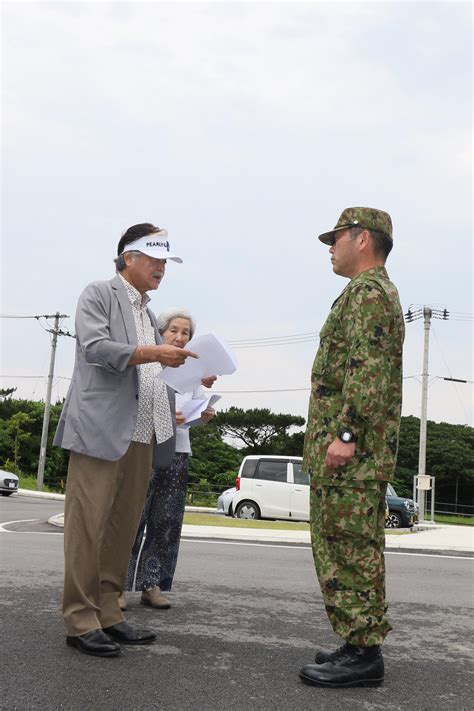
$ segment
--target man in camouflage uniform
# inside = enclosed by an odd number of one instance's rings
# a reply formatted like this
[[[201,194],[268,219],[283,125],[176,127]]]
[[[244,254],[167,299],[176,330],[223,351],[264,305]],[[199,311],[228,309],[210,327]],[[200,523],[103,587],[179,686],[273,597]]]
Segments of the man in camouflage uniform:
[[[384,557],[384,520],[386,487],[393,474],[397,453],[402,393],[402,349],[404,337],[404,321],[397,291],[388,277],[384,264],[393,244],[391,218],[385,211],[359,207],[344,210],[334,230],[318,236],[322,242],[329,245],[333,272],[351,280],[334,304],[320,335],[320,344],[312,369],[312,388],[304,450],[303,468],[311,474],[311,529],[313,556],[326,610],[334,631],[346,641],[336,652],[321,650],[316,654],[316,664],[308,664],[299,672],[303,682],[319,686],[352,686],[382,683],[384,675],[384,665],[380,647],[391,628],[386,618]]]

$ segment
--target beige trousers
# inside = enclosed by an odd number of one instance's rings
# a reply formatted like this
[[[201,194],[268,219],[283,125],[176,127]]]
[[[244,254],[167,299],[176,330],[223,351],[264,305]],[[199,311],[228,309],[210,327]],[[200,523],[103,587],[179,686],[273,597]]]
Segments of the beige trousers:
[[[65,568],[63,606],[63,613],[67,635],[76,636],[121,622],[124,618],[118,603],[118,595],[123,589],[129,559],[145,500],[151,472],[153,445],[132,442],[124,456],[116,462],[102,460],[74,452],[70,453],[66,492],[64,538]]]

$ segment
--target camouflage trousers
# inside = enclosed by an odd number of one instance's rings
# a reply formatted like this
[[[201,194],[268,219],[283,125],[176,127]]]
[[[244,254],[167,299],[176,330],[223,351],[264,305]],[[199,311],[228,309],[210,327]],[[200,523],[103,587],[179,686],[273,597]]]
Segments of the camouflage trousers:
[[[316,485],[311,487],[311,535],[313,556],[326,610],[334,631],[349,643],[358,646],[381,645],[385,637],[392,628],[386,618],[385,588],[384,531],[386,482],[365,482],[354,482],[355,485]]]

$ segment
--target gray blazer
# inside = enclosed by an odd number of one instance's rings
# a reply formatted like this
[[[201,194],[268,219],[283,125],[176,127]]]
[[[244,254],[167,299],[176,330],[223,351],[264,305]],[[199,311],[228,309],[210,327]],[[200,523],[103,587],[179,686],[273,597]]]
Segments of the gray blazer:
[[[134,432],[138,409],[138,375],[136,366],[126,366],[137,346],[137,334],[131,305],[126,290],[117,274],[111,281],[99,281],[89,284],[82,293],[78,302],[75,325],[77,339],[74,371],[53,443],[66,449],[109,461],[116,461],[124,455],[128,448]],[[167,465],[172,458],[175,450],[175,436],[155,447],[153,464]],[[168,388],[173,425],[175,431],[175,399],[173,389]],[[147,310],[155,330],[157,345],[162,343],[154,314]]]

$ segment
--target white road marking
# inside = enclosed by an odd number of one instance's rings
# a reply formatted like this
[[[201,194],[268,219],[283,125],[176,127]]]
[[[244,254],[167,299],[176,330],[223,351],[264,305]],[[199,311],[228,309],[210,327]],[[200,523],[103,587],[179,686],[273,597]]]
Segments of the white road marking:
[[[309,545],[291,544],[275,544],[244,541],[225,541],[213,539],[196,539],[183,537],[181,542],[192,543],[246,546],[273,548],[300,549],[310,550]],[[464,556],[448,555],[432,553],[411,553],[385,550],[385,555],[395,555],[417,557],[422,557],[464,560],[474,560],[474,558],[469,556]],[[6,526],[17,523],[22,523],[39,521],[42,519],[25,519],[0,523],[0,532],[14,534],[14,533],[38,535],[63,535],[62,531],[58,532],[13,531],[3,528]]]
[[[23,531],[9,530],[3,527],[13,524],[20,523],[34,522],[41,521],[41,519],[24,519],[22,520],[8,521],[0,523],[0,533],[14,534],[18,533],[38,535],[63,535],[63,532],[51,532],[29,531]]]
[[[27,519],[25,520],[21,520],[9,521],[0,523],[0,532],[10,533],[14,533],[16,531],[10,531],[6,529],[4,529],[4,525],[5,526],[17,523],[22,523],[39,521],[42,519]]]
[[[297,544],[272,544],[253,542],[225,541],[212,539],[192,539],[183,537],[181,541],[191,543],[213,543],[225,545],[239,545],[237,546],[247,545],[261,547],[283,548],[292,549],[300,549],[304,546]],[[411,553],[396,551],[391,551],[385,550],[385,555],[402,555],[416,557],[433,557],[447,559],[470,560],[474,560],[474,558],[467,556],[446,555],[433,553]],[[310,546],[305,545],[304,549],[310,550]]]

